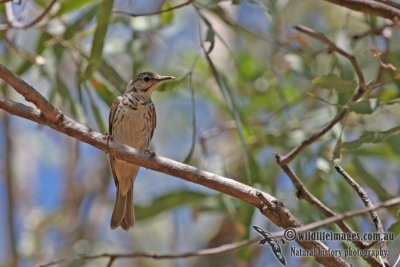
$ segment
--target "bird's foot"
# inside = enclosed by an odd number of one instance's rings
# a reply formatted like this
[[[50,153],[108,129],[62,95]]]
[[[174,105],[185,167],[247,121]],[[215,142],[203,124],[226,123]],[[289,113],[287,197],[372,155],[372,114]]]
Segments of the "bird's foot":
[[[107,142],[107,146],[109,146],[109,142],[113,140],[113,139],[112,135],[107,132],[105,132],[102,137],[104,141],[105,140]]]
[[[155,152],[151,151],[148,149],[147,148],[144,152],[144,154],[148,156],[150,159],[155,157],[156,156]]]

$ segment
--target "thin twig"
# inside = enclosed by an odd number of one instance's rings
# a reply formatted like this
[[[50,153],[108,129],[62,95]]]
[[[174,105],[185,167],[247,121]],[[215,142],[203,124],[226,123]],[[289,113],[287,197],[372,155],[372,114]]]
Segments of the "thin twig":
[[[281,157],[280,160],[281,164],[286,165],[292,161],[299,153],[311,144],[317,140],[330,130],[347,115],[349,109],[345,107],[339,111],[333,119],[326,124],[319,130],[306,139],[302,141],[303,142],[293,149],[286,155]]]
[[[374,206],[365,191],[336,161],[335,166],[335,168],[338,173],[343,176],[343,177],[357,193],[360,197],[361,199],[364,203],[366,207],[372,207]],[[385,232],[382,223],[376,211],[371,211],[370,214],[371,216],[377,231],[381,234],[382,238]],[[388,251],[388,247],[386,241],[382,239],[379,242],[381,250],[383,250]],[[384,260],[387,261],[387,257],[384,257]]]
[[[113,257],[111,256],[107,265],[107,267],[111,267],[114,262],[116,258],[117,257]]]
[[[190,4],[195,1],[193,0],[188,0],[188,1],[169,8],[153,12],[147,13],[133,13],[120,10],[113,10],[114,13],[126,15],[134,17],[147,16],[157,15],[174,10],[185,6]]]
[[[207,154],[207,147],[206,142],[210,139],[219,135],[226,131],[235,129],[237,128],[236,124],[234,120],[230,120],[222,123],[221,124],[206,130],[202,132],[199,136],[199,140],[203,153]]]
[[[382,60],[382,53],[379,51],[375,49],[371,49],[371,51],[374,57],[380,66],[381,68],[390,70],[394,72],[398,75],[400,75],[400,72],[398,68],[392,64],[390,63],[385,63],[383,58]],[[386,57],[385,55],[384,57]]]
[[[42,65],[46,64],[47,60],[45,58],[40,55],[35,54],[25,50],[16,45],[13,41],[8,38],[7,35],[4,35],[4,40],[7,45],[16,52],[15,54],[19,56],[32,62],[33,64]]]
[[[379,64],[381,62],[384,64],[380,64],[379,68],[376,75],[373,83],[370,90],[374,90],[373,89],[377,83],[378,84],[383,80],[384,74],[386,70],[386,65],[382,62],[387,60],[389,56],[390,48],[390,41],[389,41],[391,37],[387,33],[386,35],[382,35],[383,37],[384,45],[385,47],[383,52],[378,54],[379,60],[378,59]],[[391,64],[389,64],[390,68],[390,65],[394,66]],[[397,72],[397,77],[399,73]],[[389,30],[392,32],[392,29]]]
[[[254,239],[246,240],[230,244],[227,244],[213,248],[204,249],[195,251],[177,254],[157,254],[142,252],[124,253],[126,254],[118,253],[113,254],[111,253],[105,253],[94,255],[81,255],[76,257],[60,259],[52,262],[41,265],[38,267],[46,267],[60,264],[65,262],[76,261],[78,260],[81,261],[93,260],[103,258],[110,258],[109,262],[107,266],[111,266],[111,265],[116,259],[127,258],[148,258],[157,260],[162,259],[177,259],[194,257],[221,254],[236,250],[254,244],[258,242],[259,238]]]
[[[42,13],[30,22],[28,23],[23,23],[17,20],[14,15],[11,2],[6,3],[6,6],[7,23],[6,25],[0,25],[0,30],[6,30],[11,28],[16,29],[26,29],[31,27],[35,25],[41,21],[50,11],[53,6],[57,1],[58,0],[52,0],[49,4],[42,12]]]
[[[351,38],[355,41],[357,41],[367,36],[372,35],[385,35],[383,34],[386,29],[390,29],[393,27],[397,26],[397,24],[389,21],[390,22],[387,22],[385,21],[384,25],[378,28],[373,28],[361,33],[355,34]]]

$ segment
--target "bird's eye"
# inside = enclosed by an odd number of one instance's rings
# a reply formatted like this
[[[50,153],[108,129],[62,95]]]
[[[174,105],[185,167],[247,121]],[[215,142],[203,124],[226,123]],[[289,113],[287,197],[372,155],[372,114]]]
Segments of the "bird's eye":
[[[148,77],[144,77],[144,81],[147,82],[149,82],[150,78]]]

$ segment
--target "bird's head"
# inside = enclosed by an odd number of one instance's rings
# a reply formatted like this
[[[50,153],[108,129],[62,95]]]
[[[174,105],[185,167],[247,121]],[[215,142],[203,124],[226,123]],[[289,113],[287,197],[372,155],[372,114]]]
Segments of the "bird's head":
[[[125,93],[134,92],[141,96],[145,98],[151,98],[151,96],[155,89],[162,83],[169,80],[175,79],[175,77],[171,76],[162,76],[158,74],[150,72],[143,72],[139,74],[136,77],[130,81],[126,89]]]

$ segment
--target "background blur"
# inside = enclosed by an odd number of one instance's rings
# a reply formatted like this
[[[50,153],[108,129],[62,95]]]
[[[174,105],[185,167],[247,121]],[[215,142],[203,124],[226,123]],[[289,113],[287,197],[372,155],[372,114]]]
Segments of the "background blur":
[[[294,187],[276,164],[273,153],[286,153],[332,118],[345,95],[343,91],[323,88],[328,74],[331,80],[351,87],[347,92],[352,93],[357,80],[351,65],[341,57],[331,53],[321,44],[294,30],[291,25],[302,24],[324,33],[340,47],[356,56],[368,81],[375,79],[385,81],[395,77],[392,71],[379,72],[379,65],[372,55],[371,48],[383,51],[385,60],[400,66],[399,34],[397,27],[389,27],[375,35],[374,29],[380,29],[386,23],[383,19],[354,12],[322,1],[312,0],[249,1],[243,0],[225,1],[195,0],[197,8],[189,4],[173,11],[152,16],[133,17],[116,13],[99,12],[101,6],[112,5],[113,9],[139,14],[152,12],[178,5],[184,1],[107,0],[57,1],[43,21],[29,29],[10,29],[0,32],[0,61],[37,89],[58,108],[75,119],[101,132],[108,130],[109,105],[135,74],[146,70],[177,77],[176,81],[168,83],[153,95],[159,122],[150,148],[157,154],[226,176],[261,189],[276,196],[305,224],[324,218],[319,212],[308,204],[297,199]],[[109,225],[115,194],[115,187],[110,175],[107,155],[89,146],[31,122],[0,112],[0,266],[30,266],[81,253],[123,252],[142,251],[161,254],[185,252],[229,243],[257,236],[250,226],[256,224],[271,232],[279,229],[252,207],[235,199],[183,180],[141,168],[135,186],[136,224],[132,231],[110,230]],[[354,108],[343,124],[338,125],[321,139],[301,153],[291,165],[310,191],[337,213],[364,207],[359,198],[347,183],[333,170],[332,158],[334,154],[341,157],[344,167],[367,191],[374,203],[399,195],[400,160],[399,117],[399,82],[391,81],[371,92],[366,98],[378,101],[373,109]],[[115,266],[280,266],[268,247],[252,246],[238,251],[218,256],[173,260],[125,259],[116,261]],[[44,0],[23,1],[11,5],[17,20],[29,23],[50,3]],[[379,212],[385,227],[398,234],[400,226],[395,209]],[[375,232],[369,216],[363,216],[348,221],[355,231]],[[313,259],[286,257],[289,266],[316,266]],[[106,259],[84,262],[70,262],[64,266],[106,266]],[[2,94],[17,101],[25,101],[2,83]],[[399,252],[399,241],[389,243],[391,262],[395,260]],[[326,242],[332,249],[353,246],[349,243]],[[346,259],[357,266],[364,266],[365,262],[357,258]],[[0,4],[1,18],[4,23],[5,4]],[[339,231],[335,226],[329,226],[322,230]],[[322,77],[322,84],[315,81],[316,77]],[[289,246],[283,246],[287,256]]]

